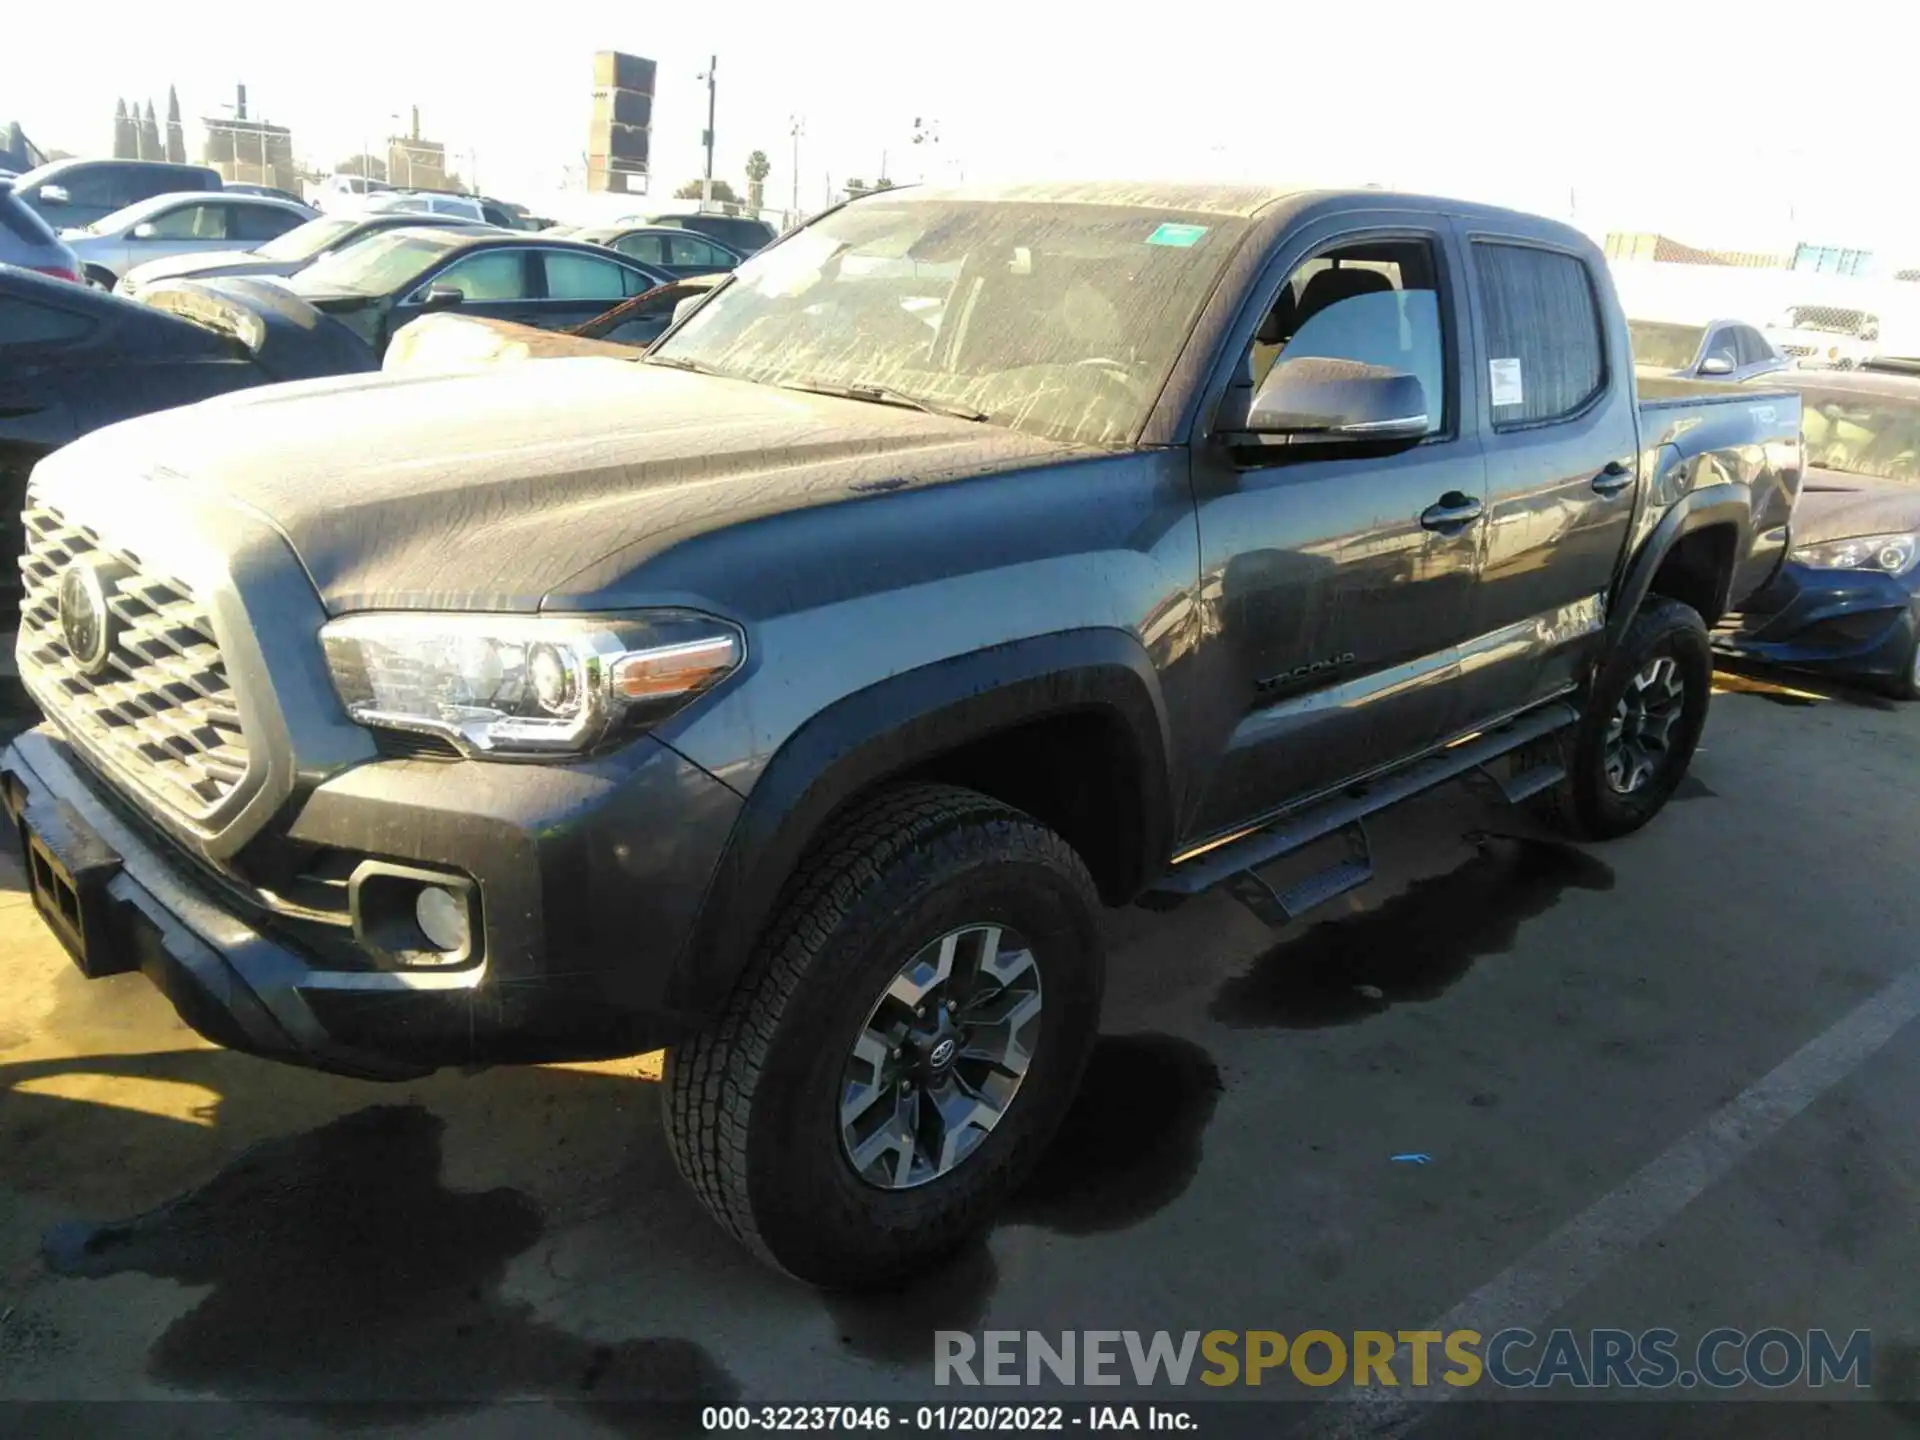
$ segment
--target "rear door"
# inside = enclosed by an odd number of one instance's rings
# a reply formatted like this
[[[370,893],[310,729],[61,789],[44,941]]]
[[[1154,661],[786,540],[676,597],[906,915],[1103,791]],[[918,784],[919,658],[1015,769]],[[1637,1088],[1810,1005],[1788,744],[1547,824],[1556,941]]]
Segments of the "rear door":
[[[625,300],[654,287],[645,275],[613,259],[579,251],[542,248],[538,253],[544,276],[544,292],[529,322],[549,329],[566,329],[597,317]]]
[[[1220,759],[1188,818],[1188,838],[1203,839],[1431,747],[1446,738],[1454,723],[1455,646],[1464,628],[1480,543],[1483,469],[1474,419],[1479,398],[1473,375],[1460,363],[1468,302],[1448,222],[1430,213],[1372,211],[1364,221],[1330,219],[1284,237],[1252,299],[1258,320],[1235,365],[1234,387],[1255,387],[1278,359],[1317,355],[1386,365],[1421,378],[1431,424],[1426,440],[1391,454],[1320,447],[1297,459],[1284,448],[1237,454],[1202,437],[1193,454],[1212,694],[1222,703]]]
[[[228,200],[228,229],[232,238],[229,249],[251,250],[304,223],[306,218],[293,209],[272,205],[255,205]]]
[[[676,274],[685,275],[707,274],[732,270],[739,263],[734,255],[702,235],[690,231],[668,237],[669,268]]]
[[[1636,494],[1638,423],[1624,332],[1598,250],[1531,235],[1497,233],[1462,224],[1474,318],[1473,333],[1486,461],[1487,514],[1467,636],[1461,648],[1463,721],[1478,724],[1571,689],[1601,648],[1607,595],[1622,557]]]

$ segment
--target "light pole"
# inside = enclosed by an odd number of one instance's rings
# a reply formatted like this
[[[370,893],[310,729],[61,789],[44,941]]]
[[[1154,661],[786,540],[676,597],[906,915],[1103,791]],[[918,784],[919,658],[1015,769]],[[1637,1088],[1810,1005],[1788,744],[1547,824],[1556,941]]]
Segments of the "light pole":
[[[927,146],[938,145],[940,138],[938,121],[921,117],[914,117],[912,143],[916,146]],[[926,166],[923,162],[920,179],[924,182],[926,178]]]
[[[702,204],[704,209],[712,204],[713,178],[714,133],[715,124],[717,55],[711,56],[708,70],[696,77],[706,82],[709,102],[708,123],[704,133],[705,155],[705,170],[702,192]]]
[[[793,145],[792,184],[792,223],[798,224],[800,216],[800,140],[804,132],[804,120],[796,115],[791,118],[791,134]]]
[[[400,142],[401,152],[405,158],[406,170],[406,188],[412,188],[412,174],[413,154],[410,144],[403,138]],[[398,127],[403,117],[397,112],[391,112],[389,118]],[[390,139],[389,146],[389,183],[393,182],[392,168],[390,163],[393,143]]]

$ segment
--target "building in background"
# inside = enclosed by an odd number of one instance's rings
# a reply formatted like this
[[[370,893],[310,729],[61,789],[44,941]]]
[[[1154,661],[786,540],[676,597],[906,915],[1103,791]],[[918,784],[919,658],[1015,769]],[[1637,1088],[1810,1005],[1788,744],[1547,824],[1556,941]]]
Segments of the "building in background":
[[[258,184],[301,194],[301,174],[294,160],[291,129],[247,116],[246,89],[242,84],[237,87],[232,117],[210,117],[202,119],[205,135],[201,162],[215,169],[227,183]]]
[[[1719,265],[1761,269],[1784,269],[1790,267],[1791,256],[1777,253],[1706,249],[1687,245],[1663,235],[1631,232],[1608,232],[1603,249],[1609,259],[1704,265]]]
[[[386,160],[388,182],[400,188],[438,190],[449,189],[444,143],[422,138],[418,105],[411,108],[410,135],[389,137]]]
[[[589,191],[644,195],[648,191],[651,114],[656,78],[655,61],[611,50],[594,54],[594,80],[587,154],[587,184]]]

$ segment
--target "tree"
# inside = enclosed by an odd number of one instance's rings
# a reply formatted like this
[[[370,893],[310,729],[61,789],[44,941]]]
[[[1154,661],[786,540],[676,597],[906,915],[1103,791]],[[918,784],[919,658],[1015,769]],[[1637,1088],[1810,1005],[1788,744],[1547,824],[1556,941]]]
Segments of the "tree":
[[[712,185],[712,199],[716,202],[726,204],[740,204],[738,197],[726,180],[715,179]],[[684,184],[675,191],[673,199],[701,199],[703,194],[703,181],[693,180]]]
[[[139,158],[158,161],[165,158],[165,148],[161,139],[153,103],[149,100],[140,121]]]
[[[174,86],[169,85],[165,147],[166,160],[176,163],[185,163],[187,158],[184,136],[184,131],[177,94]]]
[[[340,162],[334,168],[334,174],[361,176],[384,182],[387,178],[386,165],[378,156],[367,154],[358,154]]]
[[[846,181],[845,188],[849,198],[867,194],[871,188],[863,179],[850,179]]]
[[[770,161],[764,151],[756,149],[749,156],[745,166],[745,172],[748,184],[747,208],[757,214],[764,206],[764,192],[765,182],[771,170]]]
[[[128,113],[128,108],[124,99],[117,99],[115,109],[112,154],[115,159],[138,159],[137,131]]]

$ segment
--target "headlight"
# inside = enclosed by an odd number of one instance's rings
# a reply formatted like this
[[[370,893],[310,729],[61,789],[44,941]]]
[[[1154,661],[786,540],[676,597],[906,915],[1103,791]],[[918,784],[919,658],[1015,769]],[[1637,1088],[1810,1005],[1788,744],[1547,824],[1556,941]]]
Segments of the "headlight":
[[[1790,558],[1796,562],[1816,568],[1881,571],[1890,575],[1902,575],[1912,568],[1920,551],[1920,536],[1912,532],[1863,536],[1799,547],[1793,550]]]
[[[336,688],[351,717],[362,725],[438,733],[476,756],[581,753],[617,728],[657,722],[735,670],[744,658],[744,637],[736,627],[697,612],[660,610],[619,618],[394,612],[349,616],[323,626],[321,640]]]

